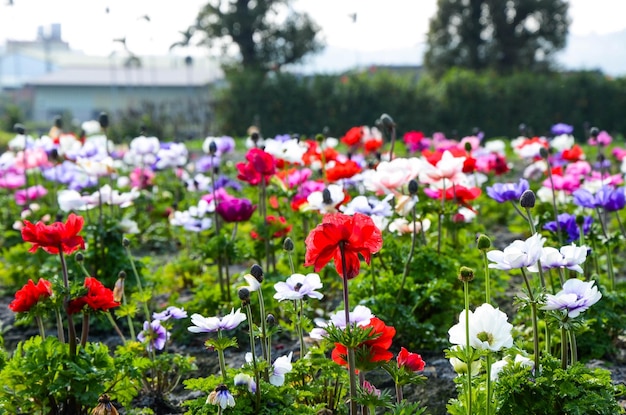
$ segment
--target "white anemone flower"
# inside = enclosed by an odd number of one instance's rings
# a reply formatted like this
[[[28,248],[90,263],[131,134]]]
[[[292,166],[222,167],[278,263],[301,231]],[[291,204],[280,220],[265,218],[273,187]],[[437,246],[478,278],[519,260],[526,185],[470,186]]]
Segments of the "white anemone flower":
[[[240,308],[235,311],[234,307],[229,314],[221,318],[217,317],[204,317],[201,315],[196,313],[191,316],[191,321],[193,326],[188,327],[188,331],[195,333],[205,333],[216,332],[222,330],[232,330],[239,326],[239,324],[247,319],[246,315],[242,313]]]
[[[540,259],[541,266],[544,270],[556,268],[566,268],[582,274],[583,270],[580,264],[584,263],[587,257],[588,247],[585,246],[579,247],[574,244],[561,247],[560,250],[552,247],[544,247]],[[535,265],[528,267],[529,271],[536,272],[538,271],[538,267],[536,263]]]
[[[482,350],[499,351],[503,348],[507,348],[513,346],[513,339],[511,333],[513,325],[507,322],[508,317],[505,313],[487,303],[477,307],[474,312],[469,311],[469,334],[470,346],[476,349]],[[458,323],[449,329],[449,339],[450,343],[465,347],[466,341],[465,309],[460,314]]]
[[[498,250],[494,250],[487,252],[487,259],[492,262],[487,267],[504,270],[518,269],[535,265],[540,258],[545,238],[536,233],[524,241],[520,240],[516,240],[508,246],[502,251]]]
[[[288,356],[282,356],[276,359],[273,364],[273,373],[270,375],[269,380],[270,383],[275,386],[283,386],[285,379],[285,374],[286,374],[292,371],[292,366],[291,362],[293,354],[291,351]]]
[[[279,301],[288,300],[299,300],[305,297],[320,299],[323,298],[323,294],[315,290],[323,288],[319,274],[314,273],[310,273],[306,275],[295,273],[290,276],[285,282],[279,282],[274,285],[276,292],[273,297]]]

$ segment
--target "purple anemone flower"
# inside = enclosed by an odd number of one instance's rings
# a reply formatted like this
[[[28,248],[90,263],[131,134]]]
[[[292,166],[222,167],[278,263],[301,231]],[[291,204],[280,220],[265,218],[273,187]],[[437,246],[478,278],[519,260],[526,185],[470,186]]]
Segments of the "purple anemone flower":
[[[550,294],[546,295],[546,305],[541,308],[545,310],[564,310],[569,318],[575,318],[600,300],[602,295],[594,285],[596,281],[584,281],[574,278],[566,281],[563,285],[563,289],[555,295]]]
[[[216,207],[217,213],[227,222],[241,222],[249,220],[256,209],[257,206],[252,204],[252,203],[249,199],[241,198],[230,198],[220,202]]]
[[[521,178],[518,183],[496,183],[492,186],[487,187],[487,192],[488,196],[500,203],[503,203],[509,201],[517,202],[525,191],[529,189],[529,182],[525,179]]]
[[[169,306],[163,311],[158,313],[154,312],[153,315],[153,319],[161,321],[166,321],[170,319],[170,318],[178,320],[179,319],[187,318],[188,315],[186,311],[182,308],[177,307],[173,306]]]
[[[544,229],[554,232],[558,232],[559,228],[562,231],[567,233],[567,243],[579,240],[580,236],[580,230],[579,226],[576,222],[576,215],[565,213],[557,215],[557,221],[552,221],[548,222],[544,225]],[[582,225],[584,236],[589,233],[593,219],[591,216],[584,216]]]
[[[151,352],[154,350],[162,350],[165,346],[166,341],[169,339],[170,333],[161,324],[161,320],[154,320],[151,323],[145,320],[143,327],[143,331],[137,335],[137,339],[142,343],[146,342],[147,351]]]
[[[601,208],[609,212],[616,211],[623,209],[626,204],[626,197],[623,189],[616,189],[611,186],[604,186],[594,194],[585,189],[579,189],[573,192],[573,199],[575,204],[582,207],[595,209],[596,208]]]
[[[554,124],[551,128],[551,133],[555,136],[566,134],[569,135],[573,133],[574,127],[570,125],[563,123],[556,123],[558,124]]]

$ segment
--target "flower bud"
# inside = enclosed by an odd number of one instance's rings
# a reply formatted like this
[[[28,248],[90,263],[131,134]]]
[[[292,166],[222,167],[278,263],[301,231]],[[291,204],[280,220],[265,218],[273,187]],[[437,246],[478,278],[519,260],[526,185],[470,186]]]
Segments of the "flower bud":
[[[473,280],[474,278],[474,272],[471,268],[463,266],[460,269],[458,279],[464,282],[469,282]]]
[[[125,248],[130,246],[130,241],[129,239],[124,237],[122,241],[123,248],[124,246]]]
[[[325,139],[325,136],[322,134],[317,134],[315,137],[315,138],[318,143],[322,143]]]
[[[124,294],[124,290],[126,274],[124,271],[120,271],[118,275],[118,278],[114,286],[113,293],[114,301],[118,302],[118,303],[122,301]]]
[[[284,241],[283,245],[283,249],[288,252],[291,252],[295,249],[294,244],[291,238],[287,237]]]
[[[592,127],[589,132],[589,135],[594,138],[598,138],[596,137],[598,136],[600,131],[599,130],[597,127]]]
[[[489,237],[483,234],[480,234],[477,239],[477,246],[479,250],[486,250],[490,248],[491,246],[491,241]]]
[[[64,128],[63,127],[63,120],[61,116],[56,116],[54,120],[54,126],[60,129]]]
[[[238,296],[245,304],[249,303],[250,299],[250,291],[245,287],[241,287],[243,288],[239,288],[238,292]]]
[[[549,154],[548,149],[547,149],[544,147],[540,147],[539,152],[540,157],[544,159],[547,159]]]
[[[256,145],[259,140],[260,136],[258,132],[253,132],[250,137],[253,143]]]
[[[583,226],[585,222],[585,217],[582,215],[577,215],[575,219],[577,227],[578,226]]]
[[[472,148],[471,143],[468,141],[466,141],[464,147],[466,152],[471,152]]]
[[[81,252],[77,252],[75,256],[75,260],[80,263],[80,262],[84,261],[84,254]]]
[[[276,319],[273,314],[268,314],[266,318],[266,323],[271,327],[276,325]]]
[[[384,113],[380,116],[380,124],[385,128],[390,130],[396,126],[396,125],[392,118],[388,114]]]
[[[107,113],[105,112],[101,112],[98,119],[100,125],[102,129],[104,129],[108,128],[109,124],[109,117]]]
[[[250,270],[250,274],[260,283],[263,281],[264,277],[263,269],[258,264],[254,264],[251,268]]]
[[[536,202],[536,198],[535,194],[531,189],[524,191],[520,198],[520,205],[524,208],[532,208],[534,207]]]
[[[209,154],[213,156],[217,153],[217,145],[214,140],[209,143]]]
[[[414,196],[417,194],[418,190],[418,184],[416,180],[412,179],[411,179],[408,184],[408,190],[410,195]]]
[[[25,133],[25,129],[24,125],[20,123],[16,123],[13,128],[16,133],[22,135],[26,134]]]
[[[332,204],[332,200],[330,191],[326,188],[322,191],[322,202],[326,205],[328,205]]]

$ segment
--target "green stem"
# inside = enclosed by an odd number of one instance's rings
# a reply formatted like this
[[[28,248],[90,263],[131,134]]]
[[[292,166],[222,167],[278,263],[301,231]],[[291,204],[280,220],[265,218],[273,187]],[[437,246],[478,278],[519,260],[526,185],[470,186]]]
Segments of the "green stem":
[[[473,353],[470,353],[471,348],[470,344],[469,323],[469,281],[464,281],[464,296],[465,318],[465,333],[466,337],[465,354],[465,358],[467,366],[467,384],[466,388],[467,408],[467,414],[472,415],[472,376],[471,372]]]
[[[261,345],[263,358],[270,364],[268,356],[266,341],[267,334],[266,323],[266,317],[265,310],[264,299],[261,286],[260,285],[257,291],[259,299],[260,318],[261,328]]]
[[[527,215],[527,220],[529,224],[529,226],[533,235],[537,233],[533,218],[529,208],[525,208]],[[537,261],[537,266],[540,278],[541,285],[542,289],[546,290],[546,284],[540,260]],[[558,220],[557,223],[558,225]]]
[[[484,301],[488,304],[491,304],[490,285],[490,273],[488,265],[487,250],[485,249],[481,250],[482,254],[484,267],[485,277],[485,297],[486,301]]]
[[[119,327],[116,323],[111,314],[109,310],[105,311],[105,316],[106,314],[107,318],[116,332],[120,337],[122,341],[125,345],[126,339]],[[132,324],[131,326],[131,331],[133,338],[132,336],[133,340],[135,337],[134,333],[134,329],[132,329]]]
[[[358,409],[356,400],[357,392],[356,382],[355,359],[354,349],[350,346],[346,345],[348,361],[349,379],[349,383],[350,415],[357,415]],[[350,319],[349,294],[348,280],[346,266],[345,247],[346,241],[342,240],[339,244],[341,258],[342,270],[343,293],[344,309],[346,325],[346,330],[349,330],[351,325]]]
[[[83,349],[86,345],[88,336],[90,319],[89,313],[85,311],[84,313],[83,311],[83,321],[82,325],[81,336],[80,344]]]
[[[553,176],[552,175],[550,162],[546,159],[547,165],[547,169],[548,177],[550,182],[552,199],[552,204],[554,219],[556,223],[557,229],[557,234],[559,241],[559,243],[562,247],[563,243],[562,239],[563,237],[558,219],[558,211],[556,201],[556,192],[554,188]]]
[[[69,279],[66,262],[63,251],[63,247],[60,245],[58,248],[62,271],[64,287],[66,292],[64,300],[64,308],[66,312],[67,316],[68,326],[68,336],[70,356],[76,356],[76,333],[72,315],[69,311],[70,294]]]
[[[492,393],[491,370],[491,353],[488,353],[486,357],[486,382],[487,386],[486,407],[486,415],[491,415],[492,399]]]
[[[303,305],[303,300],[301,299],[296,303],[294,300],[294,307],[296,311],[297,315],[297,331],[299,336],[300,348],[300,358],[304,358],[306,354],[306,346],[304,342],[303,329],[302,325]],[[299,311],[297,304],[299,302]]]
[[[537,303],[534,297],[529,281],[525,272],[523,268],[520,268],[528,292],[528,296],[530,304],[531,310],[531,314],[533,334],[533,346],[535,369],[538,374],[540,368],[539,363],[539,341],[538,328],[537,307]]]
[[[577,363],[577,345],[575,333],[573,330],[568,330],[569,340],[570,344],[571,362],[572,365],[576,363]]]
[[[140,294],[143,294],[143,288],[141,282],[132,254],[131,254],[129,246],[125,246],[125,251],[129,260],[137,285],[138,290]],[[150,321],[151,317],[151,314],[149,310],[147,302],[142,301],[142,305],[144,310],[146,320]]]
[[[252,313],[250,303],[247,301],[245,305],[246,309],[247,316],[249,328],[250,347],[255,378],[255,381],[257,386],[255,395],[255,412],[258,412],[260,405],[260,392],[261,394],[260,375],[257,366],[254,333],[254,327],[252,317]]]
[[[43,341],[46,338],[45,331],[42,319],[40,315],[36,315],[35,317],[40,335]]]
[[[412,258],[414,253],[416,242],[416,209],[415,204],[413,204],[412,211],[412,223],[413,227],[412,232],[412,237],[410,250],[405,265],[401,281],[400,287],[398,291],[397,299],[399,303],[401,298],[402,293],[408,274]]]
[[[64,327],[62,318],[60,312],[59,308],[55,309],[55,313],[57,326],[57,334],[58,338],[61,343],[65,343]]]
[[[225,363],[224,352],[223,348],[220,346],[217,350],[218,354],[219,362],[220,369],[224,383],[228,382],[227,381],[227,376]],[[222,339],[222,331],[218,329],[218,339]]]
[[[564,371],[567,367],[568,351],[567,331],[563,325],[562,325],[561,330],[561,367]]]

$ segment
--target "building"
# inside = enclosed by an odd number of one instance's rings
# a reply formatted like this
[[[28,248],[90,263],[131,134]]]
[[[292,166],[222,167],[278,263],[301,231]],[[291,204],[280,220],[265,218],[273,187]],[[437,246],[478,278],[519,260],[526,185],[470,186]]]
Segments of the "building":
[[[209,58],[195,58],[176,56],[139,56],[124,52],[115,52],[108,56],[88,56],[70,49],[67,43],[61,40],[61,25],[52,25],[50,30],[39,29],[36,41],[8,41],[4,49],[0,51],[0,92],[21,108],[27,121],[43,126],[50,125],[57,116],[71,117],[78,124],[83,121],[94,119],[103,111],[113,114],[140,110],[148,105],[161,111],[181,112],[194,119],[194,123],[206,126],[208,115],[205,108],[194,115],[195,107],[206,106],[211,100],[211,87],[222,79],[222,73],[217,63]]]

